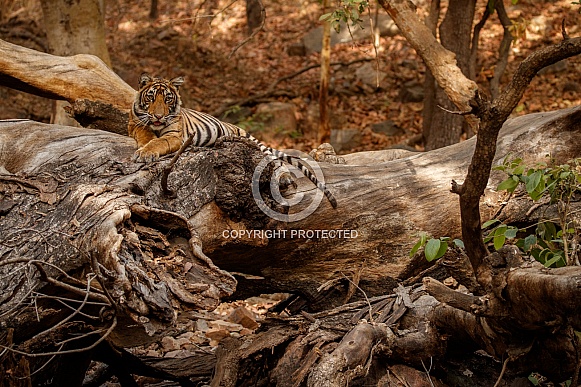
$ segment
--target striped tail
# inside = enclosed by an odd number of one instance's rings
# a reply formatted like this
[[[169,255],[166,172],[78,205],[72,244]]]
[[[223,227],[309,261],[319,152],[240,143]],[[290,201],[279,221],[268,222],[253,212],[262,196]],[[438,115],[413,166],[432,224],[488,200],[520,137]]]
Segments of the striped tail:
[[[297,157],[294,157],[283,152],[265,145],[247,132],[237,127],[239,136],[245,137],[257,144],[262,152],[292,165],[301,170],[301,172],[315,184],[318,189],[322,191],[329,201],[332,207],[335,209],[337,208],[337,202],[335,198],[323,183],[319,181],[313,173],[309,170],[301,159]]]

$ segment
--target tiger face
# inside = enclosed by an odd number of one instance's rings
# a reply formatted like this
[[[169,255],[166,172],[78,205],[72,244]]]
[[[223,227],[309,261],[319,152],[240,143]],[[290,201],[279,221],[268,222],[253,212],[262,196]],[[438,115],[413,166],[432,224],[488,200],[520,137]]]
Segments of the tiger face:
[[[181,107],[181,100],[179,94],[179,88],[184,82],[184,77],[178,77],[168,80],[160,78],[156,78],[144,73],[141,76],[139,82],[139,91],[134,102],[133,108],[133,112],[140,125],[147,126],[155,132],[160,132],[178,119]]]
[[[128,134],[136,140],[138,148],[134,155],[135,161],[146,162],[156,160],[161,156],[174,152],[179,149],[183,141],[181,114],[181,101],[178,91],[184,80],[181,76],[170,80],[152,77],[147,74],[142,74],[139,81],[139,88],[131,110],[128,125]]]

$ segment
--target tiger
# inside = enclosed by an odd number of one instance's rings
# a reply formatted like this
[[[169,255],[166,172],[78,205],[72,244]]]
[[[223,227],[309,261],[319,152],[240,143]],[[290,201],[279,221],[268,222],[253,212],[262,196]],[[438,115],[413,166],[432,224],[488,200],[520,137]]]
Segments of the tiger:
[[[323,183],[318,180],[299,158],[291,156],[283,152],[265,145],[243,129],[232,124],[224,122],[206,113],[182,107],[179,89],[185,81],[183,77],[177,77],[170,79],[160,78],[144,73],[139,77],[139,88],[130,112],[128,131],[129,136],[135,139],[138,148],[134,155],[134,160],[138,162],[150,162],[156,160],[160,157],[177,151],[188,138],[192,136],[191,146],[198,147],[209,147],[214,145],[219,138],[226,137],[244,137],[254,142],[265,155],[271,158],[286,162],[296,167],[322,191],[329,201],[333,208],[337,208],[337,202],[335,198]]]

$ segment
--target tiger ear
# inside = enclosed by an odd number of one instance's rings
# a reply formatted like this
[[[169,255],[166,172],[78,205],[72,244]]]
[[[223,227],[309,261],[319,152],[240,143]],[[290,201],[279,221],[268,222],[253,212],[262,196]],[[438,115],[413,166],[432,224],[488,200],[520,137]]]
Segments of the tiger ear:
[[[139,88],[141,88],[145,86],[148,83],[152,81],[152,77],[147,73],[142,73],[139,79]]]
[[[185,78],[181,76],[180,77],[176,77],[170,80],[170,82],[174,87],[178,88],[185,82]]]

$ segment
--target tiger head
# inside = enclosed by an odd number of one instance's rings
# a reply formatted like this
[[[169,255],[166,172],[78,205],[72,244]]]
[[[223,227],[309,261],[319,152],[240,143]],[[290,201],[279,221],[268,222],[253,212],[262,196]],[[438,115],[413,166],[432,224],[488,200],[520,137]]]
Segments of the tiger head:
[[[148,126],[155,131],[159,131],[176,121],[179,117],[181,106],[181,100],[179,94],[179,88],[184,82],[184,77],[177,77],[170,80],[153,77],[145,73],[139,78],[139,90],[133,105],[133,113],[141,125]]]

